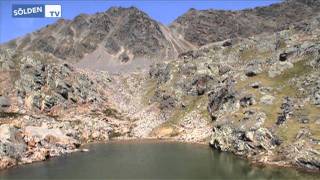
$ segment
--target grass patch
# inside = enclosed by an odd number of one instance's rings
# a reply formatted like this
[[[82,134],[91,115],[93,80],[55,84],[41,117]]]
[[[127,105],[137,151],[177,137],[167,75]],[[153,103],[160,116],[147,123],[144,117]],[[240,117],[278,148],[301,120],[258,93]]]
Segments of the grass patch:
[[[244,50],[239,53],[239,57],[241,61],[247,61],[259,58],[261,58],[265,59],[271,56],[272,54],[273,53],[269,51],[261,52],[256,48],[249,48]]]
[[[143,102],[142,103],[146,105],[150,104],[149,103],[149,101],[155,94],[155,92],[157,88],[157,84],[156,80],[150,80],[152,79],[148,80],[147,81],[145,85],[145,94],[143,99],[142,100]]]
[[[288,119],[286,123],[278,127],[276,133],[284,142],[289,144],[295,141],[297,134],[301,128],[305,127],[304,126],[294,119]]]
[[[291,79],[295,77],[299,77],[309,73],[313,70],[312,67],[306,64],[306,60],[301,60],[295,63],[294,62],[294,67],[289,69],[285,71],[280,75],[273,78],[272,79],[277,82],[282,83],[286,82]]]
[[[205,94],[204,96],[187,96],[183,98],[186,103],[187,104],[185,108],[179,108],[175,109],[168,122],[165,122],[173,125],[176,124],[186,116],[194,110],[198,110],[199,111],[201,116],[204,118],[208,119],[208,121],[210,120],[210,116],[208,112],[207,111],[207,106],[208,98]]]
[[[245,90],[249,94],[253,94],[257,98],[257,102],[263,95],[256,89],[250,88],[249,85],[254,82],[261,82],[261,86],[267,87],[271,87],[273,90],[269,93],[275,97],[275,99],[272,105],[257,105],[255,106],[267,114],[267,118],[265,124],[266,127],[272,127],[275,123],[277,118],[280,111],[280,107],[282,103],[284,97],[289,96],[294,97],[298,97],[300,96],[296,87],[288,82],[295,77],[299,77],[311,72],[313,68],[307,65],[305,60],[301,60],[294,64],[294,67],[285,71],[280,75],[273,78],[270,78],[266,72],[260,74],[256,76],[248,78],[247,80],[238,82],[236,85],[236,90]],[[320,110],[313,110],[316,111]]]

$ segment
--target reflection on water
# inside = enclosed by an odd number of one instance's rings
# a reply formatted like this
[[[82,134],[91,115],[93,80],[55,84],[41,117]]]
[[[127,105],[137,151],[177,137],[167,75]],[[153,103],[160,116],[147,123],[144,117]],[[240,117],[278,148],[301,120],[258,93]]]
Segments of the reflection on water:
[[[49,161],[37,163],[29,165],[21,166],[0,172],[0,179],[22,178],[25,179],[56,179],[60,178],[69,179],[90,179],[94,178],[109,179],[149,179],[153,178],[162,179],[255,179],[316,179],[318,175],[299,172],[293,169],[277,168],[273,167],[263,168],[250,166],[247,161],[238,158],[228,153],[221,153],[211,150],[209,147],[201,145],[174,143],[157,143],[148,141],[146,142],[131,142],[121,143],[115,142],[103,144],[90,145],[90,153],[76,153],[62,157],[52,159]]]

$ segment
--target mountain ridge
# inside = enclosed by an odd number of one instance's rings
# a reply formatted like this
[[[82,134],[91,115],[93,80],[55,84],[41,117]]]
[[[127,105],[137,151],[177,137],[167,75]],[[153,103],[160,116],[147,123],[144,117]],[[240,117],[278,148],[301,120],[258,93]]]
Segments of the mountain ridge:
[[[190,10],[178,18],[170,25],[170,29],[183,35],[186,40],[196,45],[201,46],[210,43],[227,39],[239,37],[248,37],[263,33],[271,33],[287,29],[293,26],[300,28],[304,28],[304,24],[300,22],[308,22],[308,18],[319,14],[320,6],[320,2],[316,0],[290,0],[279,3],[276,3],[269,6],[258,7],[251,9],[247,9],[234,11],[216,10],[215,9],[201,10],[190,9]]]
[[[25,51],[38,51],[42,53],[48,53],[59,59],[66,60],[73,62],[79,62],[85,58],[88,54],[99,54],[103,62],[108,62],[111,58],[111,63],[119,65],[124,64],[133,59],[159,59],[175,59],[182,53],[210,43],[240,37],[247,37],[258,34],[265,33],[271,33],[292,27],[299,28],[303,30],[308,26],[308,19],[319,15],[320,9],[319,1],[313,0],[290,0],[279,3],[273,4],[269,6],[260,7],[235,11],[219,10],[210,9],[208,10],[199,10],[191,9],[187,12],[179,17],[170,25],[166,26],[150,18],[147,14],[135,7],[124,8],[120,7],[112,7],[103,12],[99,12],[92,15],[84,14],[80,14],[72,20],[59,19],[56,23],[47,26],[25,36],[10,41],[3,46]],[[100,66],[99,62],[94,67]]]

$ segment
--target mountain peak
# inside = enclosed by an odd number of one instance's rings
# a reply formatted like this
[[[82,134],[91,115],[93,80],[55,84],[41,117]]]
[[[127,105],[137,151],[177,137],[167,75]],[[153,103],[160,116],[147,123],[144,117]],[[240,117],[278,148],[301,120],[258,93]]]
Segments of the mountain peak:
[[[46,53],[51,54],[60,59],[75,61],[81,61],[86,56],[98,50],[102,53],[101,57],[106,57],[105,61],[112,59],[117,59],[124,62],[137,58],[158,58],[162,57],[173,58],[178,56],[178,54],[190,48],[190,45],[182,39],[174,39],[175,35],[164,26],[151,18],[148,15],[137,8],[132,6],[127,8],[119,7],[112,7],[105,11],[91,15],[83,14],[78,15],[72,20],[68,20],[60,19],[55,23],[26,36],[12,41],[10,44],[15,44],[15,48],[25,51],[38,51],[42,53]]]

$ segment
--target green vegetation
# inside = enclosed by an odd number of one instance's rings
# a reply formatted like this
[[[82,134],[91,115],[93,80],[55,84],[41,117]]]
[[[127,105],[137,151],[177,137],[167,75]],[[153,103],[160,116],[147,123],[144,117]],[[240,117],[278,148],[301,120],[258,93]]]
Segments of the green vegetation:
[[[151,80],[151,79],[147,81],[145,87],[145,94],[143,100],[142,98],[142,103],[146,105],[148,104],[150,99],[154,96],[157,86],[157,84],[156,80]]]
[[[272,52],[268,51],[262,52],[260,51],[256,48],[249,48],[244,50],[239,53],[240,58],[238,58],[242,61],[249,61],[254,59],[261,58],[266,59],[272,55]]]
[[[207,107],[208,97],[204,95],[205,96],[198,97],[200,96],[185,96],[183,99],[186,105],[186,107],[184,108],[176,108],[172,114],[170,118],[166,123],[172,124],[176,124],[181,120],[187,115],[192,112],[192,111],[197,110],[199,111],[201,116],[209,121],[210,121],[210,116],[207,110]]]
[[[308,73],[313,70],[311,66],[307,65],[306,63],[308,60],[308,58],[305,58],[301,60],[295,63],[294,62],[294,67],[289,69],[281,74],[282,75],[277,76],[274,78],[272,79],[275,81],[279,84],[288,83],[286,82],[295,77],[299,77],[304,75]]]

